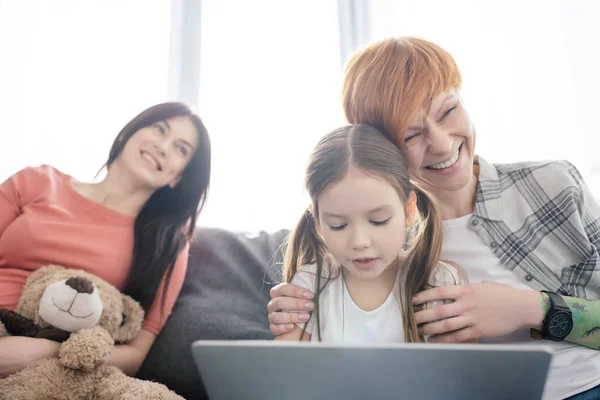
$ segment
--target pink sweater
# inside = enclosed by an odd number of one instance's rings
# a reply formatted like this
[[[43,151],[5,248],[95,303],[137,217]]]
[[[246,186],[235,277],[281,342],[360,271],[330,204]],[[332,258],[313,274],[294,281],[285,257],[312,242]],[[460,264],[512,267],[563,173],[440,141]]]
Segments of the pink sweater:
[[[49,166],[27,168],[18,172],[0,185],[0,307],[15,309],[23,286],[30,273],[47,264],[57,264],[70,268],[78,268],[96,275],[122,290],[125,286],[132,259],[135,217],[124,215],[91,200],[78,193],[72,186],[71,177]],[[189,245],[178,256],[166,295],[164,313],[160,314],[160,299],[165,285],[161,286],[153,304],[145,317],[143,328],[157,335],[164,325],[181,290],[187,267]]]

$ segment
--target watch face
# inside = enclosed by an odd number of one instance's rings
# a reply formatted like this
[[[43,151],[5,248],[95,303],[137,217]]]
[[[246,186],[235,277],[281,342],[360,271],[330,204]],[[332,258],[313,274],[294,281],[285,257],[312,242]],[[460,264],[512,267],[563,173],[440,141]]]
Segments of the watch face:
[[[567,336],[570,332],[572,327],[572,317],[566,312],[558,312],[554,314],[548,322],[548,332],[553,336],[557,338],[563,338]]]

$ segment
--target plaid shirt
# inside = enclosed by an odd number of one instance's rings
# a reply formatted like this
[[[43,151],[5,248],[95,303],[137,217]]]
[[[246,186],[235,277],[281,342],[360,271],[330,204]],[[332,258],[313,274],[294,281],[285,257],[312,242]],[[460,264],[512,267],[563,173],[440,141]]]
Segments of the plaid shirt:
[[[475,212],[469,223],[469,227],[478,233],[501,261],[533,289],[556,291],[564,295],[594,300],[600,298],[600,260],[598,250],[600,246],[600,208],[575,167],[566,161],[520,163],[501,165],[493,165],[478,157],[480,168]]]

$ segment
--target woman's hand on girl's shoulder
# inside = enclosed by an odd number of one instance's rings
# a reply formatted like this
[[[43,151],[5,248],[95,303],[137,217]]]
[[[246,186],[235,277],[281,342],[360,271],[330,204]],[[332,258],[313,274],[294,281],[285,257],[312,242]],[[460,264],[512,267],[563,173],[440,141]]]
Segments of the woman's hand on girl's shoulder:
[[[437,287],[418,293],[413,300],[413,304],[417,305],[440,301],[449,303],[422,310],[415,313],[415,319],[423,335],[433,335],[428,342],[453,343],[463,343],[475,340],[506,335],[522,328],[533,327],[528,325],[533,318],[533,314],[539,313],[541,301],[539,293],[534,291],[517,289],[505,284],[489,282],[466,284]]]
[[[288,283],[283,283],[273,287],[270,291],[271,300],[268,304],[268,308],[270,327],[271,333],[275,336],[283,335],[292,331],[297,323],[302,323],[307,321],[309,317],[309,313],[313,311],[314,305],[312,301],[313,293],[299,286]]]
[[[441,261],[432,272],[429,282],[430,286],[434,287],[452,285],[460,285],[468,283],[468,278],[463,270],[458,266],[456,264],[445,261]]]

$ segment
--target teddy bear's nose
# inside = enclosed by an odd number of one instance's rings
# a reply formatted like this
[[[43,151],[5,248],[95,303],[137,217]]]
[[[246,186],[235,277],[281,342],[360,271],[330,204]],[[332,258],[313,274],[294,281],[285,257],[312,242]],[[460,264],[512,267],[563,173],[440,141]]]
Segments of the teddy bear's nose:
[[[87,279],[83,277],[71,277],[66,281],[66,285],[67,285],[75,290],[79,293],[85,293],[89,294],[93,293],[94,287],[92,283]]]

